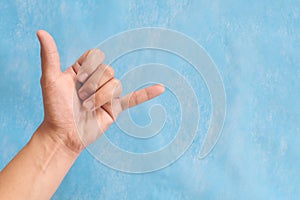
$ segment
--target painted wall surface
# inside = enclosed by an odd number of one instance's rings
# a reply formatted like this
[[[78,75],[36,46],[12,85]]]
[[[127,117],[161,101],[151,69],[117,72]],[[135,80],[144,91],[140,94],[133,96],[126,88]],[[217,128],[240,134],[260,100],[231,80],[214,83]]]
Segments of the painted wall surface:
[[[118,78],[137,63],[164,60],[186,77],[197,92],[201,115],[197,136],[190,147],[181,158],[167,168],[146,174],[129,174],[113,170],[100,163],[85,150],[72,168],[53,197],[53,199],[299,199],[300,195],[300,125],[300,1],[234,1],[230,0],[222,1],[171,0],[163,1],[67,1],[26,1],[0,1],[0,93],[0,169],[2,169],[27,142],[43,118],[42,98],[39,84],[40,74],[39,46],[34,32],[39,29],[49,30],[56,40],[61,57],[61,64],[65,68],[73,63],[85,50],[95,47],[98,43],[115,34],[129,29],[154,26],[172,29],[183,33],[195,40],[204,47],[216,64],[224,82],[227,99],[227,115],[222,134],[213,151],[204,159],[199,159],[202,139],[208,126],[211,109],[208,91],[202,78],[194,73],[191,69],[182,68],[183,63],[172,61],[172,57],[167,55],[161,59],[161,54],[152,51],[151,56],[140,57],[133,54],[113,64]],[[165,128],[159,136],[150,141],[137,141],[124,135],[114,125],[105,135],[117,145],[130,151],[142,152],[152,151],[167,144],[173,137],[179,125],[179,109],[172,92],[168,91],[160,97],[132,110],[132,117],[140,126],[149,123],[149,117],[145,113],[153,103],[161,103],[167,111]],[[181,108],[188,109],[193,113],[193,108]]]

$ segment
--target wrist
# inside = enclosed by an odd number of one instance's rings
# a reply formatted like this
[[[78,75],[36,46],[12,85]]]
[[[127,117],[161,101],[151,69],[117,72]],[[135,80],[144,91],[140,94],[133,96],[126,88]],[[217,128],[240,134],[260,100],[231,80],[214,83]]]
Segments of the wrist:
[[[35,199],[49,199],[55,191],[79,155],[79,153],[72,151],[60,141],[50,137],[51,131],[42,124],[36,131],[28,143],[11,163],[11,165],[7,168],[15,168],[14,173],[15,179],[11,178],[14,182],[18,181],[21,176],[22,180],[33,183],[29,187],[22,185],[23,182],[19,183],[23,186],[19,187],[23,191],[22,196],[29,197]],[[11,189],[15,191],[15,188]]]
[[[28,143],[1,172],[0,189],[0,199],[49,199],[53,194],[75,161],[79,154],[69,150],[66,146],[50,137],[49,136],[50,132],[44,126],[40,126],[33,135]]]
[[[51,149],[55,152],[61,154],[70,158],[72,158],[76,159],[84,148],[79,145],[78,144],[76,148],[74,144],[73,145],[66,139],[60,136],[64,135],[68,135],[62,130],[54,129],[50,127],[50,126],[43,122],[38,128],[36,132],[34,134],[31,140],[37,140],[47,148]]]

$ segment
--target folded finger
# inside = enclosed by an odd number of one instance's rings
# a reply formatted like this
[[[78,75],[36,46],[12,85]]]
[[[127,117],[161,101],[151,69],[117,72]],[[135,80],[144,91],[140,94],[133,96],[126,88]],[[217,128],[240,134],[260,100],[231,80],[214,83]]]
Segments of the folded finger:
[[[83,102],[83,107],[87,109],[88,110],[93,110],[100,107],[106,103],[112,100],[112,98],[114,98],[120,87],[120,82],[119,80],[114,78],[115,79],[112,79],[106,83],[98,90],[91,96],[88,98]]]
[[[90,52],[92,50],[87,50],[89,51],[84,52],[80,57],[72,66],[73,69],[76,74],[77,74],[82,64],[82,63],[86,57]]]
[[[96,70],[81,87],[78,91],[78,94],[81,99],[84,100],[87,98],[95,92],[100,88],[107,82],[113,78],[114,76],[114,72],[113,68],[107,65],[103,64],[101,64]]]
[[[77,80],[82,83],[86,81],[92,74],[103,61],[104,61],[105,57],[104,53],[101,50],[97,49],[93,49],[89,51],[80,58],[74,68],[77,68]],[[78,65],[82,65],[79,68],[78,70]]]

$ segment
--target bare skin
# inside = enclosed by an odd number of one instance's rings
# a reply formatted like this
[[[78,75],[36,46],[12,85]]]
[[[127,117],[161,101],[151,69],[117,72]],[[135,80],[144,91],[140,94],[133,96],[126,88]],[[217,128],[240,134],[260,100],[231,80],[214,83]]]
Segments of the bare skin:
[[[94,49],[86,52],[71,66],[62,73],[60,66],[59,55],[53,38],[45,31],[39,30],[37,35],[41,45],[41,53],[42,71],[41,84],[43,96],[44,110],[44,120],[34,134],[28,143],[0,173],[0,199],[49,199],[54,193],[72,165],[85,147],[92,143],[102,135],[116,119],[119,114],[124,110],[149,100],[163,93],[164,91],[164,86],[158,84],[139,90],[127,95],[120,97],[122,86],[119,80],[115,78],[113,69],[109,66],[103,63],[104,55],[100,50]]]

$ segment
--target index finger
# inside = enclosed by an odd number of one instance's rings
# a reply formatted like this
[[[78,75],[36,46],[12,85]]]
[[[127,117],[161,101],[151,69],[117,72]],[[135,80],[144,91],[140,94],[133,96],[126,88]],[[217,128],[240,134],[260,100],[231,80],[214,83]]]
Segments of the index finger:
[[[165,88],[164,86],[160,84],[156,84],[133,92],[125,96],[120,99],[122,110],[126,110],[127,109],[138,105],[144,102],[154,98],[158,96],[164,92]]]

